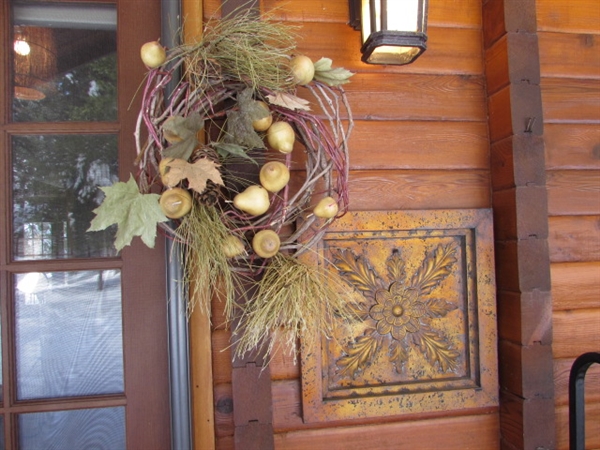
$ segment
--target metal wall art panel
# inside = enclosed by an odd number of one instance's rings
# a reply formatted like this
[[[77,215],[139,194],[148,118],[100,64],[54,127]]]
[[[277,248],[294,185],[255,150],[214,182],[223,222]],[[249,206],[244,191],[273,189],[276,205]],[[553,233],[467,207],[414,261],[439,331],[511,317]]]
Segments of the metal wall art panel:
[[[302,345],[302,376],[304,421],[311,422],[442,412],[498,406],[496,310],[492,220],[491,210],[434,210],[391,212],[351,212],[331,225],[316,251],[305,257],[312,264],[318,264],[339,292],[351,301],[356,319],[339,323],[333,336],[324,337],[315,345]]]

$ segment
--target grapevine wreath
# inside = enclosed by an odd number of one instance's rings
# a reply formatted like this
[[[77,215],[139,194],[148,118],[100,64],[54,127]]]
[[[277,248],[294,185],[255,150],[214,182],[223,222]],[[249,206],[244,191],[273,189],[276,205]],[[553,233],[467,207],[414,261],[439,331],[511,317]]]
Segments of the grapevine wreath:
[[[349,105],[342,86],[353,74],[342,68],[334,68],[327,57],[313,63],[308,57],[295,54],[295,28],[272,20],[270,16],[244,13],[207,21],[201,41],[166,49],[158,42],[145,43],[140,54],[149,71],[142,87],[142,104],[135,133],[137,149],[136,174],[128,181],[101,188],[106,195],[91,224],[91,232],[117,224],[115,246],[119,251],[138,235],[148,247],[153,247],[158,227],[180,246],[190,313],[196,304],[208,314],[213,295],[224,299],[226,320],[235,324],[236,357],[270,342],[270,333],[280,328],[285,331],[283,343],[291,349],[299,335],[309,330],[329,334],[333,315],[345,317],[345,300],[318,269],[297,258],[321,239],[328,225],[348,210],[348,140],[353,124]]]

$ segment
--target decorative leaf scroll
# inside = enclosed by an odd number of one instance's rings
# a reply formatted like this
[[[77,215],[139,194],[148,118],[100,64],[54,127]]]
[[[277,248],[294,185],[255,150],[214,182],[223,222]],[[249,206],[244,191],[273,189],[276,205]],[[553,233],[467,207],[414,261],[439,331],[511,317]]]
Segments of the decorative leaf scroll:
[[[454,248],[450,246],[441,246],[436,249],[432,258],[426,258],[421,267],[412,280],[413,287],[421,290],[422,294],[426,295],[430,293],[432,289],[436,287],[445,277],[451,273],[451,267],[456,261],[454,256],[455,252]]]
[[[425,301],[426,308],[432,318],[436,318],[445,317],[448,313],[457,308],[455,304],[447,301],[443,299],[432,298]]]
[[[357,338],[355,342],[351,344],[347,350],[347,355],[337,360],[337,364],[340,369],[340,374],[354,376],[358,372],[362,370],[371,362],[379,347],[379,342],[377,338],[374,334],[369,335],[365,334]]]
[[[446,337],[440,333],[426,328],[425,327],[412,335],[413,342],[418,345],[425,356],[433,363],[438,362],[441,371],[445,372],[456,368],[459,352],[451,348],[451,345]]]
[[[120,182],[116,183],[112,186],[100,188],[107,194],[102,204],[93,211],[97,215],[92,221],[88,231],[97,231],[105,229],[114,224],[118,226],[115,242],[115,248],[119,251],[129,244],[134,236],[141,236],[142,241],[150,248],[154,247],[157,223],[168,221],[167,217],[161,211],[158,200],[160,196],[156,194],[140,194],[135,178],[131,175],[128,183]]]
[[[386,265],[388,269],[388,275],[391,282],[397,282],[403,285],[406,279],[405,266],[404,262],[402,259],[398,250],[394,250],[390,258],[386,261]]]
[[[363,295],[369,299],[374,299],[376,291],[383,288],[383,284],[375,272],[364,258],[360,256],[356,256],[349,250],[341,250],[332,252],[335,266],[342,276],[345,276],[347,281],[357,289],[363,293]]]
[[[436,364],[441,372],[451,371],[457,368],[460,353],[454,348],[452,342],[442,333],[431,328],[431,320],[444,317],[457,308],[455,304],[444,299],[426,297],[451,273],[455,261],[456,247],[439,245],[432,253],[427,255],[421,266],[412,278],[410,283],[406,283],[407,277],[404,263],[398,250],[394,250],[386,262],[389,284],[379,278],[376,272],[364,257],[355,255],[350,249],[332,251],[335,266],[344,280],[361,292],[371,304],[363,307],[368,308],[368,314],[361,315],[368,324],[367,330],[350,345],[343,349],[344,355],[336,361],[340,375],[354,377],[368,366],[384,343],[387,343],[389,361],[398,373],[402,373],[405,364],[409,358],[409,342],[412,342],[432,366]]]
[[[402,373],[403,368],[404,364],[408,359],[408,352],[406,348],[404,343],[397,341],[392,341],[389,346],[389,360],[395,367],[396,372]]]

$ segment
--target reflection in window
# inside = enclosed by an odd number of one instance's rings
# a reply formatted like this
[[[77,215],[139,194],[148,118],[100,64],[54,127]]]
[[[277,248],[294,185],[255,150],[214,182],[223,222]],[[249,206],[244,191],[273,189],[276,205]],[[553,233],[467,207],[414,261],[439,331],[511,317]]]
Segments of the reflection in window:
[[[118,181],[117,166],[117,139],[115,135],[42,135],[38,136],[13,136],[12,166],[13,170],[13,251],[15,259],[79,258],[115,256],[114,241],[114,229],[91,233],[86,232],[94,215],[92,211],[100,205],[104,194],[98,186],[108,186]]]
[[[77,121],[117,121],[117,91],[116,24],[104,19],[116,14],[114,5],[87,5],[48,3],[40,6],[19,4],[14,8],[15,24],[13,31],[13,120],[18,122]]]
[[[37,259],[41,259],[57,257],[63,257],[68,254],[67,239],[67,227],[65,222],[55,224],[47,222],[32,222],[23,225],[23,237],[18,243],[18,254],[26,258]],[[54,243],[57,241],[61,242],[60,251],[54,250]]]
[[[31,272],[17,275],[14,283],[17,378],[17,396],[19,400],[119,393],[123,392],[123,354],[121,308],[121,283],[120,272],[116,270],[96,270],[73,272]]]
[[[19,449],[27,450],[53,449],[57,450],[76,449],[111,450],[122,450],[126,449],[125,438],[125,412],[123,407],[115,407],[111,408],[104,408],[22,414],[18,416],[19,438]]]

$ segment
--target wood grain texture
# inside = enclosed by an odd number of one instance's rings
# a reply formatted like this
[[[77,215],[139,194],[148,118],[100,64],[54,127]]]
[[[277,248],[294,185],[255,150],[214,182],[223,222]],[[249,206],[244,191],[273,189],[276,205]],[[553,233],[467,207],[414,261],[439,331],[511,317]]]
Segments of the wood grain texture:
[[[555,404],[561,406],[568,405],[569,401],[569,388],[568,390],[570,371],[575,358],[566,358],[564,359],[554,359],[554,365],[555,395]],[[586,404],[593,403],[600,403],[600,365],[594,364],[587,369],[585,380],[585,394]]]
[[[600,169],[600,127],[596,124],[567,124],[550,123],[545,124],[544,131],[546,170],[568,169]]]
[[[233,437],[235,425],[234,427],[233,410],[234,404],[232,391],[232,387],[230,383],[225,383],[223,384],[216,384],[214,388],[215,421],[215,436],[218,438],[229,436]]]
[[[526,449],[555,449],[554,422],[554,398],[542,398],[524,399],[505,390],[501,390],[501,413],[500,417],[501,427],[501,444],[498,448],[509,450]]]
[[[524,399],[541,398],[552,399],[554,386],[552,371],[552,346],[536,344],[525,346],[506,341],[500,340],[499,345],[499,354],[500,358],[499,375],[502,388]]]
[[[586,403],[585,430],[585,441],[586,449],[596,449],[600,448],[600,403],[595,402],[591,403]],[[569,450],[569,431],[568,410],[568,406],[560,406],[556,408],[556,431],[557,441],[556,450]]]
[[[457,171],[401,170],[391,171],[380,170],[376,171],[351,171],[349,183],[350,199],[350,209],[355,211],[378,210],[460,208],[486,208],[490,206],[489,190],[489,175],[487,171]]]
[[[213,375],[214,384],[225,383],[230,383],[232,374],[231,360],[232,356],[230,344],[231,333],[227,330],[215,330],[212,334],[212,343],[213,351],[212,355]]]
[[[555,311],[590,308],[600,308],[600,261],[593,261],[591,262],[583,262],[555,263],[551,265],[552,294],[553,308]]]
[[[497,295],[498,310],[499,334],[500,339],[509,341],[515,344],[527,346],[538,345],[550,346],[552,342],[552,311],[549,306],[552,300],[551,293],[547,291],[534,290],[534,291],[521,293],[517,292],[499,291]]]
[[[576,4],[569,0],[542,0],[536,2],[536,13],[538,30],[543,31],[555,31],[573,33],[579,33],[600,34],[598,26],[598,17],[600,17],[600,4],[595,0],[578,0]]]
[[[333,449],[354,450],[391,450],[422,450],[440,448],[447,450],[477,450],[498,448],[498,420],[496,414],[438,419],[425,421],[392,423],[377,425],[342,427],[283,433],[275,435],[275,445],[277,450],[329,450]]]
[[[261,5],[262,12],[271,12],[276,20],[295,22],[299,21],[308,22],[330,22],[347,24],[349,20],[348,0],[262,0]],[[436,3],[429,7],[428,22],[429,26],[439,26],[461,28],[481,28],[481,22],[480,5],[476,2],[466,2],[458,0],[450,0]],[[218,9],[220,5],[220,0],[205,0],[205,16],[218,15]]]
[[[553,312],[553,350],[554,358],[574,358],[584,353],[600,349],[600,319],[600,309],[596,308],[594,309],[584,309],[557,311]]]
[[[463,169],[476,169],[487,170],[489,166],[489,150],[486,124],[481,122],[394,121],[356,121],[350,140],[350,170],[391,169],[442,169],[446,170]]]
[[[433,121],[471,121],[484,122],[487,116],[484,97],[484,83],[482,77],[468,77],[440,75],[424,75],[361,73],[354,76],[350,84],[345,85],[353,115],[355,120],[422,120]],[[300,96],[306,96],[301,91]]]
[[[543,104],[543,113],[544,121],[548,123],[589,123],[600,124],[600,84],[597,80],[589,79],[559,78],[553,78],[543,77],[541,85]]]
[[[540,71],[544,77],[562,77],[577,78],[600,79],[600,35],[559,33],[541,32],[539,35]]]
[[[483,62],[481,58],[481,32],[477,29],[469,29],[434,27],[428,27],[427,58],[421,57],[409,65],[399,66],[390,66],[371,65],[361,62],[361,50],[360,33],[346,24],[334,24],[314,22],[291,23],[291,26],[298,26],[298,33],[300,37],[297,42],[297,52],[308,56],[315,61],[323,57],[331,58],[336,66],[341,66],[354,72],[403,73],[453,74],[478,75],[483,74]]]
[[[546,173],[546,185],[548,193],[548,211],[551,216],[569,215],[573,216],[582,215],[600,215],[600,170],[553,170]]]
[[[549,237],[548,241],[549,245],[551,262],[569,262],[600,261],[600,239],[598,239],[600,227],[600,216],[559,216],[559,217],[549,217]]]
[[[545,187],[544,152],[544,139],[540,136],[528,135],[513,135],[492,144],[491,149],[491,171],[493,191],[499,191],[515,187],[534,186]]]
[[[494,215],[496,224],[495,233],[495,238],[499,240],[522,239],[546,239],[548,235],[546,197],[546,189],[542,186],[524,186],[493,192]]]

